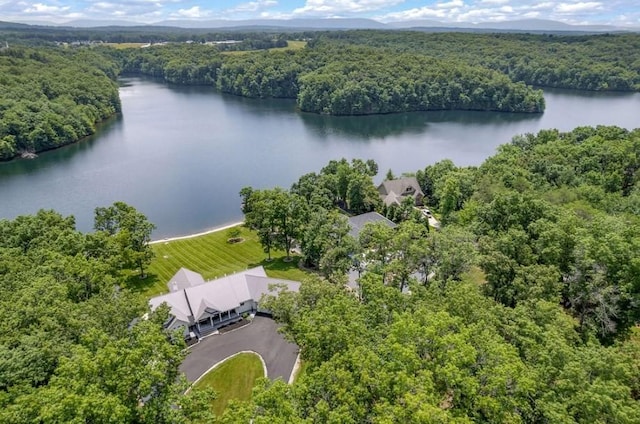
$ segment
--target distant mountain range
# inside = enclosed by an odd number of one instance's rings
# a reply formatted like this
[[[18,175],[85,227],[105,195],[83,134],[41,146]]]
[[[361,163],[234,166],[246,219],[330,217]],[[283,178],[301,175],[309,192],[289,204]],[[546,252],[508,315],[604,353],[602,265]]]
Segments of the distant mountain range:
[[[335,19],[293,19],[287,20],[277,19],[235,20],[167,20],[150,24],[128,21],[77,20],[61,23],[26,21],[20,23],[41,26],[84,28],[113,27],[170,27],[188,29],[287,29],[305,30],[363,29],[429,29],[440,30],[444,29],[474,31],[488,31],[492,30],[505,31],[552,32],[599,32],[640,31],[640,27],[621,27],[609,25],[572,25],[556,21],[539,19],[530,19],[498,22],[470,23],[455,23],[430,20],[415,20],[384,23],[369,19]],[[4,22],[5,26],[12,23]]]

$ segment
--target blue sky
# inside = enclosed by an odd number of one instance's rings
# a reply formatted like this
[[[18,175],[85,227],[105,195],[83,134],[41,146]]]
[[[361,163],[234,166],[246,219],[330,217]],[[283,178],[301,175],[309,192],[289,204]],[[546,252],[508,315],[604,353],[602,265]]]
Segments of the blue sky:
[[[122,20],[151,23],[169,19],[187,19],[200,20],[223,19],[238,20],[242,19],[352,17],[372,18],[384,22],[420,19],[426,19],[447,22],[482,22],[534,18],[555,20],[573,24],[606,24],[632,26],[640,26],[640,0],[602,0],[598,1],[566,0],[560,1],[530,0],[320,0],[99,0],[0,0],[0,20],[21,21],[42,21],[64,22],[77,19]]]

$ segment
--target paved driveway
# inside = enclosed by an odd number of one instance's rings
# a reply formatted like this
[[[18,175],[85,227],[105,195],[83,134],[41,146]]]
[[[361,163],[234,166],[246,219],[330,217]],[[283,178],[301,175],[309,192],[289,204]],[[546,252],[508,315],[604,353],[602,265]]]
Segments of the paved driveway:
[[[189,381],[194,381],[218,362],[240,351],[254,351],[261,355],[267,366],[268,377],[272,379],[282,378],[287,383],[296,360],[298,349],[296,345],[285,340],[283,336],[277,332],[278,324],[270,318],[256,316],[251,324],[231,332],[223,334],[210,336],[191,348],[189,353],[179,368],[186,376]]]

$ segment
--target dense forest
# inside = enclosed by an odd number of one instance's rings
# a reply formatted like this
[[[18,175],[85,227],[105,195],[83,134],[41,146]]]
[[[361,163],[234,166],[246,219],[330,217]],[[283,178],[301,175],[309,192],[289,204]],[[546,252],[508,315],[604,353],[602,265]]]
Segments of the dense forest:
[[[120,102],[116,78],[119,73],[118,65],[106,57],[88,49],[33,48],[13,47],[0,51],[0,89],[2,93],[0,100],[0,160],[11,159],[17,155],[39,152],[75,142],[95,132],[97,123],[120,111]]]
[[[310,43],[336,45],[360,45],[373,46],[391,51],[417,53],[436,58],[460,60],[472,65],[478,65],[504,73],[513,80],[536,86],[605,91],[640,91],[640,36],[636,34],[605,34],[584,36],[564,35],[500,34],[430,33],[395,31],[350,31],[346,32],[329,32],[315,37]]]
[[[382,208],[371,178],[378,170],[372,161],[332,161],[321,172],[304,175],[289,191],[244,189],[241,193],[248,224],[264,234],[263,245],[285,243],[284,233],[299,240],[306,266],[316,266],[323,278],[305,282],[299,293],[270,299],[268,305],[285,325],[285,333],[300,346],[307,365],[303,378],[291,387],[279,382],[262,384],[249,403],[235,404],[219,422],[333,422],[348,423],[461,422],[635,423],[640,415],[640,259],[640,130],[629,131],[614,127],[578,128],[566,134],[551,130],[516,137],[479,167],[459,168],[449,161],[438,162],[416,173],[432,210],[437,211],[445,226],[440,231],[429,230],[420,213],[396,214],[397,229],[369,223],[355,241],[349,236],[345,216],[334,211],[336,205],[356,212]],[[345,272],[356,267],[361,275],[356,291],[344,290]],[[272,220],[263,208],[273,211]]]
[[[181,395],[187,384],[179,376],[177,368],[183,358],[181,337],[172,343],[162,327],[169,311],[158,310],[146,320],[140,319],[147,310],[146,301],[123,287],[123,271],[148,263],[152,254],[148,242],[153,226],[143,215],[124,203],[116,203],[110,207],[96,208],[95,233],[83,234],[76,230],[73,217],[64,217],[53,211],[41,211],[33,216],[23,216],[11,221],[0,220],[0,382],[0,423],[66,423],[77,422],[112,423],[178,423],[187,421],[191,405],[197,405],[198,398]]]

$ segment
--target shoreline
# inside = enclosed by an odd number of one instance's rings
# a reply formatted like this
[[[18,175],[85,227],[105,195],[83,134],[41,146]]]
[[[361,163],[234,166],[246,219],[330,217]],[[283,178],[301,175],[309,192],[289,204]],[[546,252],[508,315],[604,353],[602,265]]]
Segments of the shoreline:
[[[182,236],[171,237],[158,240],[153,240],[149,242],[150,245],[165,242],[169,242],[177,240],[181,240],[193,238],[213,233],[221,231],[237,226],[244,224],[244,221],[240,221],[233,223],[229,224],[218,227],[201,232]]]

